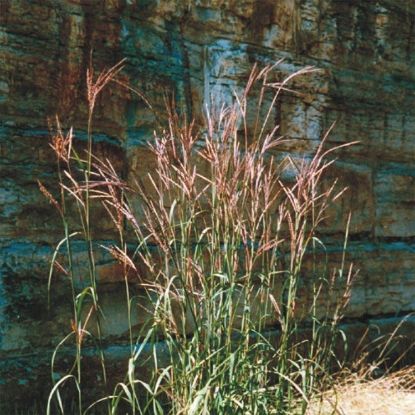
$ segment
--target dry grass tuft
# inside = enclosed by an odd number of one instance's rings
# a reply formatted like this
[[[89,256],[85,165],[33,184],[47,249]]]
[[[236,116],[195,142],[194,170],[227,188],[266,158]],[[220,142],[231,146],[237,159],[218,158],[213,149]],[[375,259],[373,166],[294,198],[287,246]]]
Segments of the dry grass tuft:
[[[326,415],[330,414],[337,415],[415,415],[415,365],[392,374],[386,375],[378,379],[368,381],[355,374],[325,394],[316,402],[311,405],[307,413],[309,415]]]

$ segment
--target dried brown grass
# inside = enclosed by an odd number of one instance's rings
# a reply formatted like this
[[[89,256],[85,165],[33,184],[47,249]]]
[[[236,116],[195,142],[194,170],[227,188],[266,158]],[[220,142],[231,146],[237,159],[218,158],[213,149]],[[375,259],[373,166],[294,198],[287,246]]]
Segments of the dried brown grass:
[[[307,413],[309,415],[326,415],[330,414],[337,415],[411,415],[415,414],[415,365],[376,379],[367,380],[356,374],[347,378],[332,389],[324,394],[317,400],[312,403]]]

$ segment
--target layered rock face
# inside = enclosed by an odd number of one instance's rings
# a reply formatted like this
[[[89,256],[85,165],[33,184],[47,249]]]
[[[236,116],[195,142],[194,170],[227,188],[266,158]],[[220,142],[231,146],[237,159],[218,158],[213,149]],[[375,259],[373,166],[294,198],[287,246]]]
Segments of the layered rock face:
[[[91,61],[98,72],[127,57],[121,80],[144,93],[157,111],[164,112],[164,94],[172,93],[181,109],[191,118],[200,119],[203,107],[212,100],[226,102],[246,81],[253,64],[265,65],[284,59],[279,68],[286,75],[311,64],[320,71],[300,79],[295,86],[302,92],[302,96],[284,95],[272,115],[280,125],[280,133],[291,140],[285,149],[296,156],[313,153],[332,122],[336,123],[328,139],[328,145],[359,141],[337,153],[338,160],[330,173],[349,189],[325,226],[323,238],[334,251],[340,246],[349,210],[353,213],[350,230],[349,257],[360,270],[354,286],[348,318],[359,320],[359,329],[380,317],[375,324],[393,324],[385,317],[415,311],[415,5],[405,0],[354,1],[346,0],[101,0],[2,0],[0,6],[0,114],[0,169],[1,179],[0,204],[0,395],[8,397],[4,404],[14,405],[17,394],[35,400],[42,389],[42,377],[49,379],[47,365],[54,347],[70,329],[71,308],[66,298],[69,288],[64,281],[55,281],[51,309],[47,305],[47,282],[50,257],[63,232],[58,215],[39,192],[36,179],[56,191],[56,162],[49,145],[49,120],[58,114],[64,127],[74,125],[77,145],[84,145],[86,134],[87,105],[85,98],[85,72]],[[109,156],[126,180],[145,175],[153,166],[146,143],[152,136],[157,121],[142,99],[117,84],[111,84],[99,98],[94,121],[95,151],[102,156]],[[109,349],[116,359],[121,349],[111,346],[127,330],[122,290],[115,281],[113,264],[103,252],[97,259],[106,286],[102,298],[108,317],[103,326]],[[107,240],[112,236],[109,220],[99,216],[96,222],[98,239]],[[86,260],[82,243],[75,247],[77,261]]]

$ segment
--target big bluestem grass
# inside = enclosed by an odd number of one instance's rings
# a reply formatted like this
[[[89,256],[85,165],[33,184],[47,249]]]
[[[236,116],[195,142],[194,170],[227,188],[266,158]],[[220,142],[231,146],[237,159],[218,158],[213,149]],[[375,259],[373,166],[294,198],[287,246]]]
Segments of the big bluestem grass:
[[[167,107],[167,122],[164,129],[156,133],[150,144],[156,169],[125,184],[110,162],[94,157],[92,125],[95,102],[102,88],[116,77],[122,66],[117,65],[94,80],[92,72],[88,71],[88,147],[84,158],[72,146],[72,129],[65,135],[59,127],[52,145],[57,155],[61,194],[59,202],[41,185],[41,190],[57,208],[63,220],[65,235],[57,250],[65,246],[67,257],[65,265],[52,261],[71,280],[73,311],[72,330],[55,351],[73,339],[76,349],[74,368],[54,385],[48,404],[48,413],[54,400],[63,413],[64,407],[60,393],[66,382],[75,382],[79,413],[101,410],[111,414],[124,413],[126,404],[131,414],[280,414],[305,413],[312,395],[328,385],[330,371],[339,363],[335,351],[341,337],[337,324],[348,302],[353,272],[343,256],[336,269],[328,271],[312,260],[325,246],[317,236],[319,225],[326,219],[328,207],[339,199],[344,190],[323,182],[325,172],[333,162],[329,157],[335,148],[325,149],[326,136],[312,156],[298,161],[288,155],[282,157],[279,148],[284,141],[278,134],[278,126],[272,124],[272,113],[281,94],[290,92],[289,82],[312,71],[311,67],[304,69],[279,82],[269,82],[275,67],[253,68],[243,93],[234,96],[232,105],[206,108],[203,124],[189,123],[171,107]],[[91,226],[91,204],[95,199],[102,203],[114,224],[119,239],[106,248],[119,263],[124,277],[131,353],[124,381],[117,384],[113,392],[87,407],[82,403],[82,347],[84,339],[91,336],[91,324],[95,324],[96,342],[104,379],[106,375],[105,357],[101,347],[100,307]],[[73,274],[71,240],[80,236],[85,240],[89,266],[89,283],[78,291]],[[129,292],[133,283],[146,293],[147,322],[136,335],[131,324],[133,314],[139,312]],[[69,229],[66,205],[69,199],[77,205],[80,222],[79,229]],[[306,298],[300,298],[299,289],[305,278],[310,291]],[[342,295],[332,298],[339,280],[343,287]],[[149,367],[146,376],[141,376],[136,367]],[[251,95],[256,103],[251,111]]]

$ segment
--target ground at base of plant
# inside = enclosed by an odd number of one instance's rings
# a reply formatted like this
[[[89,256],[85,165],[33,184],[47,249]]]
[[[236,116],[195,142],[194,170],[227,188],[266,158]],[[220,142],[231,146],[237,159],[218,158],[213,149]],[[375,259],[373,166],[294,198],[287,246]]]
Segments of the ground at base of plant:
[[[415,365],[381,377],[377,379],[365,380],[355,374],[349,376],[330,390],[322,395],[312,402],[306,414],[309,415],[367,415],[371,414],[382,415],[415,415]]]

